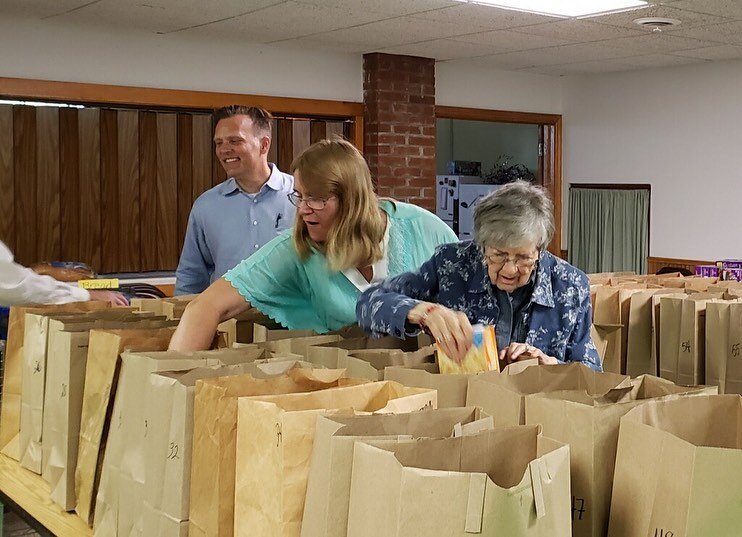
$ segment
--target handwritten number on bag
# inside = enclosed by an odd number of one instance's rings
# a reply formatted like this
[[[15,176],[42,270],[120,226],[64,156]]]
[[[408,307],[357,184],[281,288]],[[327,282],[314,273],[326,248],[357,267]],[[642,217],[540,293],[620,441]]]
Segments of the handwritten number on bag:
[[[41,371],[41,366],[40,361],[36,361],[33,368],[33,372],[34,374],[42,372]]]
[[[731,352],[732,356],[736,358],[740,356],[740,343],[736,343],[731,346]]]
[[[282,440],[282,427],[280,423],[276,423],[275,425],[276,431],[277,443],[277,447],[280,447]]]
[[[61,388],[62,386],[61,393],[61,398],[65,398],[67,395],[67,385],[64,383],[62,383]]]
[[[170,442],[169,447],[169,453],[167,459],[170,460],[180,459],[179,451],[179,447],[178,443]]]
[[[691,348],[690,341],[683,341],[682,344],[681,351],[684,352],[690,353],[691,352]]]
[[[665,530],[660,528],[656,528],[655,530],[654,537],[674,537],[674,532],[667,530]]]
[[[585,500],[582,498],[578,498],[572,495],[572,520],[582,520],[583,516],[586,511],[585,506]]]

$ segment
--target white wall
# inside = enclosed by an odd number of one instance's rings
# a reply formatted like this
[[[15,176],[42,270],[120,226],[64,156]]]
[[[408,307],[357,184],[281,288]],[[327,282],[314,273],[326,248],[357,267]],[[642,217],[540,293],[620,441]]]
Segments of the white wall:
[[[456,60],[436,63],[436,104],[441,105],[540,113],[561,113],[562,107],[561,78],[522,72],[498,70],[477,60],[463,61]]]
[[[92,25],[78,26],[67,25],[53,19],[45,21],[32,21],[2,16],[0,22],[0,76],[52,80],[266,95],[341,100],[362,102],[362,63],[360,55],[322,51],[287,50],[273,47],[191,37],[186,34],[159,35],[131,30],[101,28]]]
[[[739,220],[740,180],[742,162],[742,61],[699,64],[665,69],[567,78],[563,86],[564,142],[564,200],[568,201],[568,182],[648,183],[652,185],[651,208],[650,256],[713,260],[729,257],[742,257],[742,245]],[[565,202],[564,236],[566,237],[568,210]]]
[[[362,55],[342,52],[286,49],[183,34],[159,35],[128,29],[73,25],[56,19],[39,21],[2,16],[0,23],[0,76],[24,78],[137,86],[340,100],[363,102]],[[559,113],[561,108],[560,79],[525,73],[498,71],[475,62],[457,61],[437,64],[437,104],[532,112]]]

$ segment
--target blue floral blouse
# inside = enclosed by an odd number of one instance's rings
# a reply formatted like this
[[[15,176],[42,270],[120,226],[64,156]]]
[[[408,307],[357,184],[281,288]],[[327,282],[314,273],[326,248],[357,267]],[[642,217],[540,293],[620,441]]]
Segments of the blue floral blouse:
[[[481,250],[472,240],[439,246],[433,256],[416,271],[403,273],[365,291],[360,297],[356,307],[357,320],[366,331],[378,336],[390,334],[400,338],[410,335],[410,325],[405,321],[409,312],[419,301],[430,301],[465,313],[471,322],[496,325],[500,314]],[[592,311],[588,278],[583,272],[545,250],[540,256],[533,293],[530,298],[530,307],[524,309],[524,321],[528,328],[525,342],[562,362],[581,362],[597,371],[602,371],[600,359],[590,334]]]

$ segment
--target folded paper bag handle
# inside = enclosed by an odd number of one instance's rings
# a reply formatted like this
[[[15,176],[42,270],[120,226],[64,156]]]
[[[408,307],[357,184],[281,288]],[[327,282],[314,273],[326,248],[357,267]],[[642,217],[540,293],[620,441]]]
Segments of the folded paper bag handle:
[[[484,507],[486,483],[488,478],[486,474],[482,473],[472,473],[470,476],[465,532],[473,534],[481,534]]]
[[[530,462],[529,465],[531,477],[531,482],[537,519],[539,519],[546,515],[546,509],[543,491],[543,477],[542,473],[546,471],[542,460],[537,459]]]

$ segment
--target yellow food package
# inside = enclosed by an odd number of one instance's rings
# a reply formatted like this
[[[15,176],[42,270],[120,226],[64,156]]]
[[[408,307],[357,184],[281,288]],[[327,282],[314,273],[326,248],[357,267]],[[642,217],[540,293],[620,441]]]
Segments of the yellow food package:
[[[457,363],[444,353],[439,345],[437,345],[437,357],[440,374],[457,374],[474,373],[494,370],[499,371],[498,351],[497,346],[494,327],[490,325],[477,324],[472,326],[473,330],[473,344],[464,359],[461,363]]]

